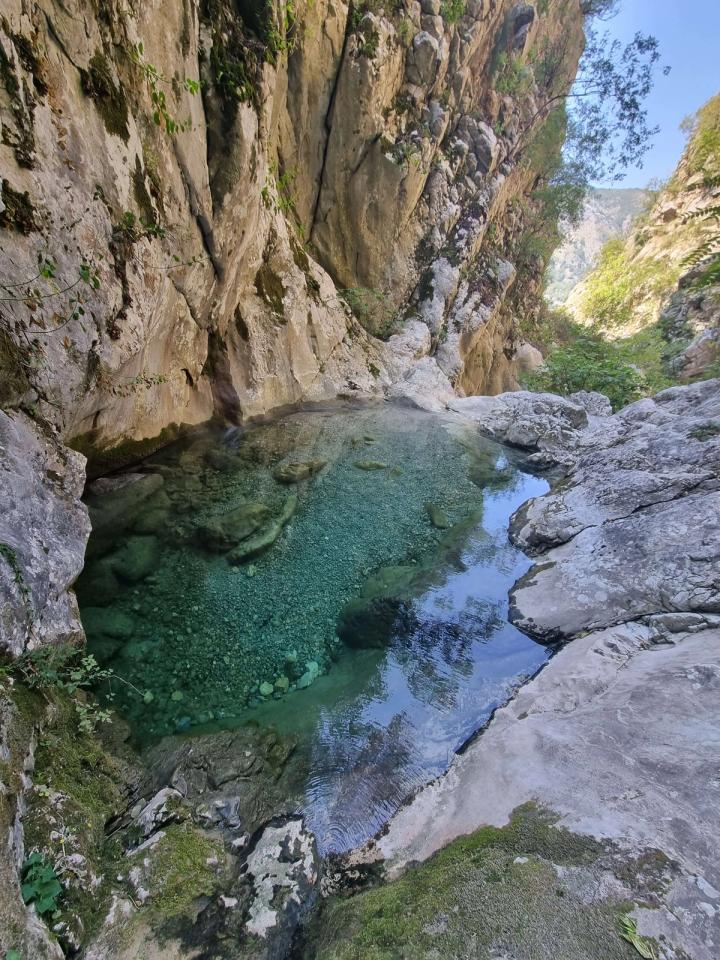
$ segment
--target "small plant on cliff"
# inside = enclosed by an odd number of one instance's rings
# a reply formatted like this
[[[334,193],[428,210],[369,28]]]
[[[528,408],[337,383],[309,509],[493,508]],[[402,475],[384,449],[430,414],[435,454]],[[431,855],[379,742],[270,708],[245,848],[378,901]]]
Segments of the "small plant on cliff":
[[[179,132],[184,132],[192,129],[192,120],[189,118],[183,121],[176,120],[169,111],[166,93],[160,85],[167,85],[173,88],[177,97],[181,89],[195,96],[200,90],[200,82],[187,77],[181,81],[164,76],[155,66],[146,60],[144,53],[144,46],[143,42],[138,42],[130,51],[130,58],[140,69],[149,87],[153,109],[153,121],[157,126],[164,127],[169,136],[173,136]]]
[[[380,339],[386,340],[395,332],[398,319],[397,313],[389,299],[386,295],[376,290],[362,287],[341,290],[340,295],[361,325],[368,333]]]
[[[86,733],[93,732],[99,723],[111,722],[110,710],[101,707],[96,701],[87,698],[86,691],[104,681],[108,684],[107,701],[111,702],[114,698],[112,687],[113,681],[122,682],[143,698],[145,694],[128,681],[108,669],[101,668],[93,655],[84,653],[71,645],[60,644],[46,646],[26,653],[17,660],[14,670],[19,677],[29,688],[44,691],[55,689],[62,690],[70,696],[76,712],[80,730]]]
[[[442,0],[440,8],[440,15],[447,24],[453,24],[459,20],[465,13],[466,4],[465,0]]]
[[[620,934],[621,938],[631,944],[637,953],[645,960],[657,960],[657,955],[654,948],[648,939],[638,933],[636,922],[630,916],[626,915],[620,918]]]
[[[40,915],[48,914],[53,915],[58,909],[58,901],[62,894],[63,889],[53,866],[45,862],[40,853],[34,852],[24,861],[21,871],[21,893],[23,900],[26,904],[33,904]]]

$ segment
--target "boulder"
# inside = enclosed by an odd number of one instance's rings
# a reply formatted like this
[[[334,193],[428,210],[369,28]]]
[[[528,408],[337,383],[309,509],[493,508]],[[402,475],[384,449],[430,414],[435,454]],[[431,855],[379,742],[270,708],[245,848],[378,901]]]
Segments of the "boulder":
[[[278,482],[287,485],[298,483],[312,476],[324,468],[328,462],[324,460],[317,459],[315,460],[300,462],[293,462],[280,466],[275,470],[273,475]]]
[[[128,583],[137,583],[156,571],[160,556],[159,542],[155,536],[130,536],[112,558],[111,567],[114,573],[122,580]]]
[[[228,512],[216,515],[198,524],[196,531],[196,541],[206,549],[212,552],[227,552],[254,533],[264,524],[270,513],[269,508],[262,503],[249,503]]]

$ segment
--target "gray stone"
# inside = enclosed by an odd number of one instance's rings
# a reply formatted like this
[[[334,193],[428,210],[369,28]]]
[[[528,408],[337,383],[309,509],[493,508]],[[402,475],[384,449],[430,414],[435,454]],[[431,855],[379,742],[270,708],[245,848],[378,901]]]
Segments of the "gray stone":
[[[452,840],[488,824],[503,826],[516,808],[530,801],[557,813],[566,829],[614,843],[631,868],[641,856],[663,857],[675,866],[654,910],[638,910],[640,931],[665,936],[669,948],[681,949],[695,960],[714,960],[720,936],[720,910],[706,911],[707,890],[720,891],[720,873],[716,855],[720,833],[714,812],[720,804],[720,784],[710,773],[720,765],[720,669],[717,661],[720,629],[677,636],[674,646],[656,646],[652,628],[630,623],[586,636],[568,645],[505,707],[498,711],[487,730],[454,762],[449,773],[422,790],[411,803],[398,812],[378,841],[353,855],[352,864],[384,858],[391,876],[413,861],[423,860]]]
[[[12,655],[20,655],[26,647],[34,648],[47,643],[77,642],[83,635],[72,585],[81,571],[90,527],[87,511],[80,500],[84,482],[84,457],[64,447],[51,429],[42,430],[24,414],[0,412],[0,620],[0,649]]]

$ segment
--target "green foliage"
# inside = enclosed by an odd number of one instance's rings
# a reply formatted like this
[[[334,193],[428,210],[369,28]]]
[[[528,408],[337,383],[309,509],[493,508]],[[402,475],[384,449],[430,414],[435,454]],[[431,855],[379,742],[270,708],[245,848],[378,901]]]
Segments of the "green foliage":
[[[34,904],[39,915],[56,913],[58,906],[58,901],[63,891],[62,886],[52,865],[47,864],[39,853],[35,852],[28,857],[23,864],[21,871],[21,893],[23,900],[27,904]]]
[[[597,334],[585,333],[566,346],[553,349],[546,359],[544,367],[524,378],[524,386],[531,390],[551,392],[568,395],[580,390],[596,391],[607,395],[615,411],[649,392],[642,374],[624,358],[617,346]]]
[[[534,81],[532,69],[525,65],[519,56],[502,50],[496,57],[494,62],[495,72],[494,87],[500,93],[515,97],[522,96],[529,91]]]
[[[594,957],[617,960],[627,955],[617,933],[618,904],[598,898],[581,900],[571,887],[560,882],[554,864],[572,864],[582,871],[602,855],[600,846],[556,827],[541,818],[539,812],[526,808],[516,811],[509,825],[503,828],[486,827],[454,841],[400,877],[353,894],[327,898],[309,928],[309,938],[302,956],[307,960],[391,960],[434,957],[438,960],[456,960],[460,957],[493,957],[500,942],[503,955],[571,960]]]
[[[108,682],[107,702],[113,700],[112,682],[116,680],[132,687],[139,696],[143,693],[115,674],[112,670],[101,668],[92,654],[85,654],[83,650],[68,644],[58,644],[45,646],[25,653],[16,661],[13,668],[19,679],[31,689],[42,691],[54,689],[66,692],[72,701],[77,715],[80,731],[91,733],[99,723],[108,723],[112,720],[110,710],[103,708],[94,700],[87,698],[84,692],[104,681]]]
[[[711,181],[720,174],[720,93],[709,100],[695,115],[685,122],[684,127],[691,137],[686,151],[689,175],[700,173],[704,175],[707,184],[712,186]]]
[[[340,295],[351,310],[356,318],[367,332],[380,339],[387,339],[396,331],[398,320],[397,313],[386,295],[376,290],[362,287],[341,290]]]
[[[160,127],[164,127],[167,134],[173,136],[180,132],[186,132],[192,128],[192,120],[189,118],[183,121],[176,120],[170,112],[168,104],[166,92],[161,88],[161,84],[173,87],[177,96],[178,90],[183,90],[195,96],[200,90],[200,82],[187,77],[180,81],[167,78],[152,64],[145,59],[143,42],[138,42],[130,51],[130,58],[140,69],[148,85],[153,106],[153,122]]]
[[[637,930],[636,922],[630,916],[626,915],[621,917],[619,923],[621,938],[631,944],[639,955],[645,960],[657,960],[657,955],[654,948],[648,939],[640,935]]]
[[[261,198],[266,208],[276,211],[293,220],[301,238],[304,238],[304,229],[298,218],[294,186],[297,175],[295,168],[281,171],[277,163],[272,163],[269,168],[270,177],[261,190]]]
[[[636,256],[630,259],[625,242],[619,238],[613,238],[607,242],[601,253],[598,266],[585,282],[579,305],[581,315],[590,323],[604,330],[620,329],[632,321],[635,308],[644,300],[650,298],[661,298],[673,288],[679,277],[679,268],[661,259]]]
[[[29,591],[22,572],[17,556],[16,552],[10,545],[0,542],[0,559],[3,559],[10,567],[13,575],[13,579],[19,590],[25,604],[28,604],[29,598]]]
[[[198,898],[211,896],[215,891],[217,880],[215,872],[210,864],[214,861],[224,862],[222,844],[186,822],[167,826],[154,851],[152,881],[153,896],[151,902],[152,909],[167,918],[181,915]]]
[[[141,217],[139,219],[132,211],[125,211],[120,221],[116,227],[116,231],[131,242],[136,242],[143,237],[151,237],[164,238],[166,235],[166,229],[159,224]]]
[[[19,951],[15,949],[9,949],[4,955],[4,960],[23,960],[23,959]]]
[[[466,0],[442,0],[440,8],[440,15],[447,24],[454,24],[464,15],[466,6]]]
[[[720,424],[716,421],[710,421],[691,430],[689,435],[695,439],[704,442],[713,439],[720,434]]]

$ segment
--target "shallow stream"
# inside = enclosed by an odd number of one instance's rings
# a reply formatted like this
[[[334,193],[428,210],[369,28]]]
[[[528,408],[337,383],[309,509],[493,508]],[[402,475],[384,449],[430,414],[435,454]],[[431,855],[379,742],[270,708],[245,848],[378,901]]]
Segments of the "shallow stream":
[[[97,481],[87,496],[94,527],[78,592],[90,650],[125,682],[113,681],[114,701],[142,745],[169,733],[202,731],[254,722],[296,735],[307,764],[303,809],[323,852],[344,850],[372,836],[411,793],[446,769],[453,754],[546,658],[549,652],[507,623],[507,590],[531,565],[507,540],[508,518],[523,501],[546,491],[547,482],[522,472],[509,452],[453,418],[386,403],[309,409],[237,430],[206,429],[147,459],[132,474]]]

